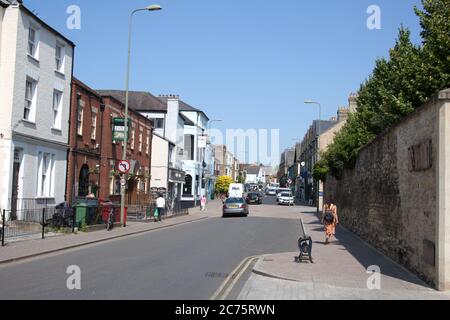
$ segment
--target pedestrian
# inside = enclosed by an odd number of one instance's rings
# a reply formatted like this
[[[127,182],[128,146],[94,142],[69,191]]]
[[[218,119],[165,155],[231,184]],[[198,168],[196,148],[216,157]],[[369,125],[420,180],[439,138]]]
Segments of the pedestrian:
[[[206,209],[206,199],[205,195],[202,195],[201,199],[200,203],[201,201],[201,211],[205,211]]]
[[[161,193],[156,200],[156,201],[155,220],[160,221],[161,221],[166,205],[166,203],[164,198]]]
[[[335,232],[337,224],[339,224],[339,222],[337,212],[337,206],[332,203],[330,204],[325,204],[323,208],[322,218],[322,222],[324,226],[324,229],[326,237],[325,244],[329,243],[331,237],[335,236]]]

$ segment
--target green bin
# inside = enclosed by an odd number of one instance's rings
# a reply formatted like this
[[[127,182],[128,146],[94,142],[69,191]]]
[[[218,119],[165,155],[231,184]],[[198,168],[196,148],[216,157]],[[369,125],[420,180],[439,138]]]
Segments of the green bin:
[[[76,225],[79,229],[80,228],[86,225],[86,218],[88,205],[85,203],[78,203],[76,207]]]

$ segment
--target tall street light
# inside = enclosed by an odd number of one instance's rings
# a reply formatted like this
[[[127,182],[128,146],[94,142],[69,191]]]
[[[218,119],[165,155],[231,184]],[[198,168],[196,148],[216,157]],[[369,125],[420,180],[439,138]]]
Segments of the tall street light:
[[[318,105],[319,111],[319,120],[317,128],[317,134],[318,132],[317,141],[317,162],[320,161],[320,145],[321,125],[321,114],[322,116],[321,108],[321,104],[318,102],[310,100],[305,100],[304,103],[307,104],[311,104]],[[317,213],[319,213],[320,209],[320,181],[318,181],[317,184]]]
[[[124,136],[122,156],[122,160],[127,160],[127,155],[128,133],[129,130],[128,125],[128,115],[129,93],[130,65],[131,59],[131,46],[132,24],[132,19],[135,13],[142,11],[158,11],[162,9],[160,5],[154,4],[148,6],[144,8],[136,9],[131,12],[129,19],[128,51],[127,63],[126,76],[126,83],[125,106],[125,132]],[[122,226],[125,227],[126,223],[124,215],[125,205],[125,187],[123,184],[121,187],[121,212],[120,221]],[[125,179],[126,174],[123,174],[121,179]]]

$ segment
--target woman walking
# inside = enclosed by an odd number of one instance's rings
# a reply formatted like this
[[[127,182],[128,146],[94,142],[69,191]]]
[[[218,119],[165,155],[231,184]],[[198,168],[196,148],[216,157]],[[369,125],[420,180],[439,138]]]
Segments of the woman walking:
[[[336,227],[339,222],[337,213],[337,209],[336,205],[332,204],[328,205],[329,204],[325,204],[323,209],[322,220],[326,237],[325,244],[329,243],[331,237],[335,236],[335,231]]]

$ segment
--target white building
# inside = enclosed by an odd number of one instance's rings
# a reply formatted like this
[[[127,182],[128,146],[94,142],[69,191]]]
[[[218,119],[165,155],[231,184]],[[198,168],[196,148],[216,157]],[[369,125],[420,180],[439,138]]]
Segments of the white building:
[[[182,159],[183,165],[183,170],[186,174],[185,183],[183,189],[182,200],[186,202],[192,202],[198,205],[198,201],[202,195],[206,195],[206,180],[208,169],[208,165],[205,161],[206,157],[205,151],[207,142],[206,132],[209,119],[204,112],[189,105],[180,100],[180,113],[190,120],[190,123],[185,123],[184,130],[184,155]]]
[[[74,44],[27,9],[21,1],[9,0],[0,0],[0,171],[1,178],[0,207],[12,211],[13,217],[22,218],[23,209],[38,205],[43,202],[54,204],[64,201],[67,159],[72,69]]]
[[[261,183],[265,183],[265,176],[261,166],[251,166],[246,169],[246,177],[245,182],[248,183],[258,184]]]

